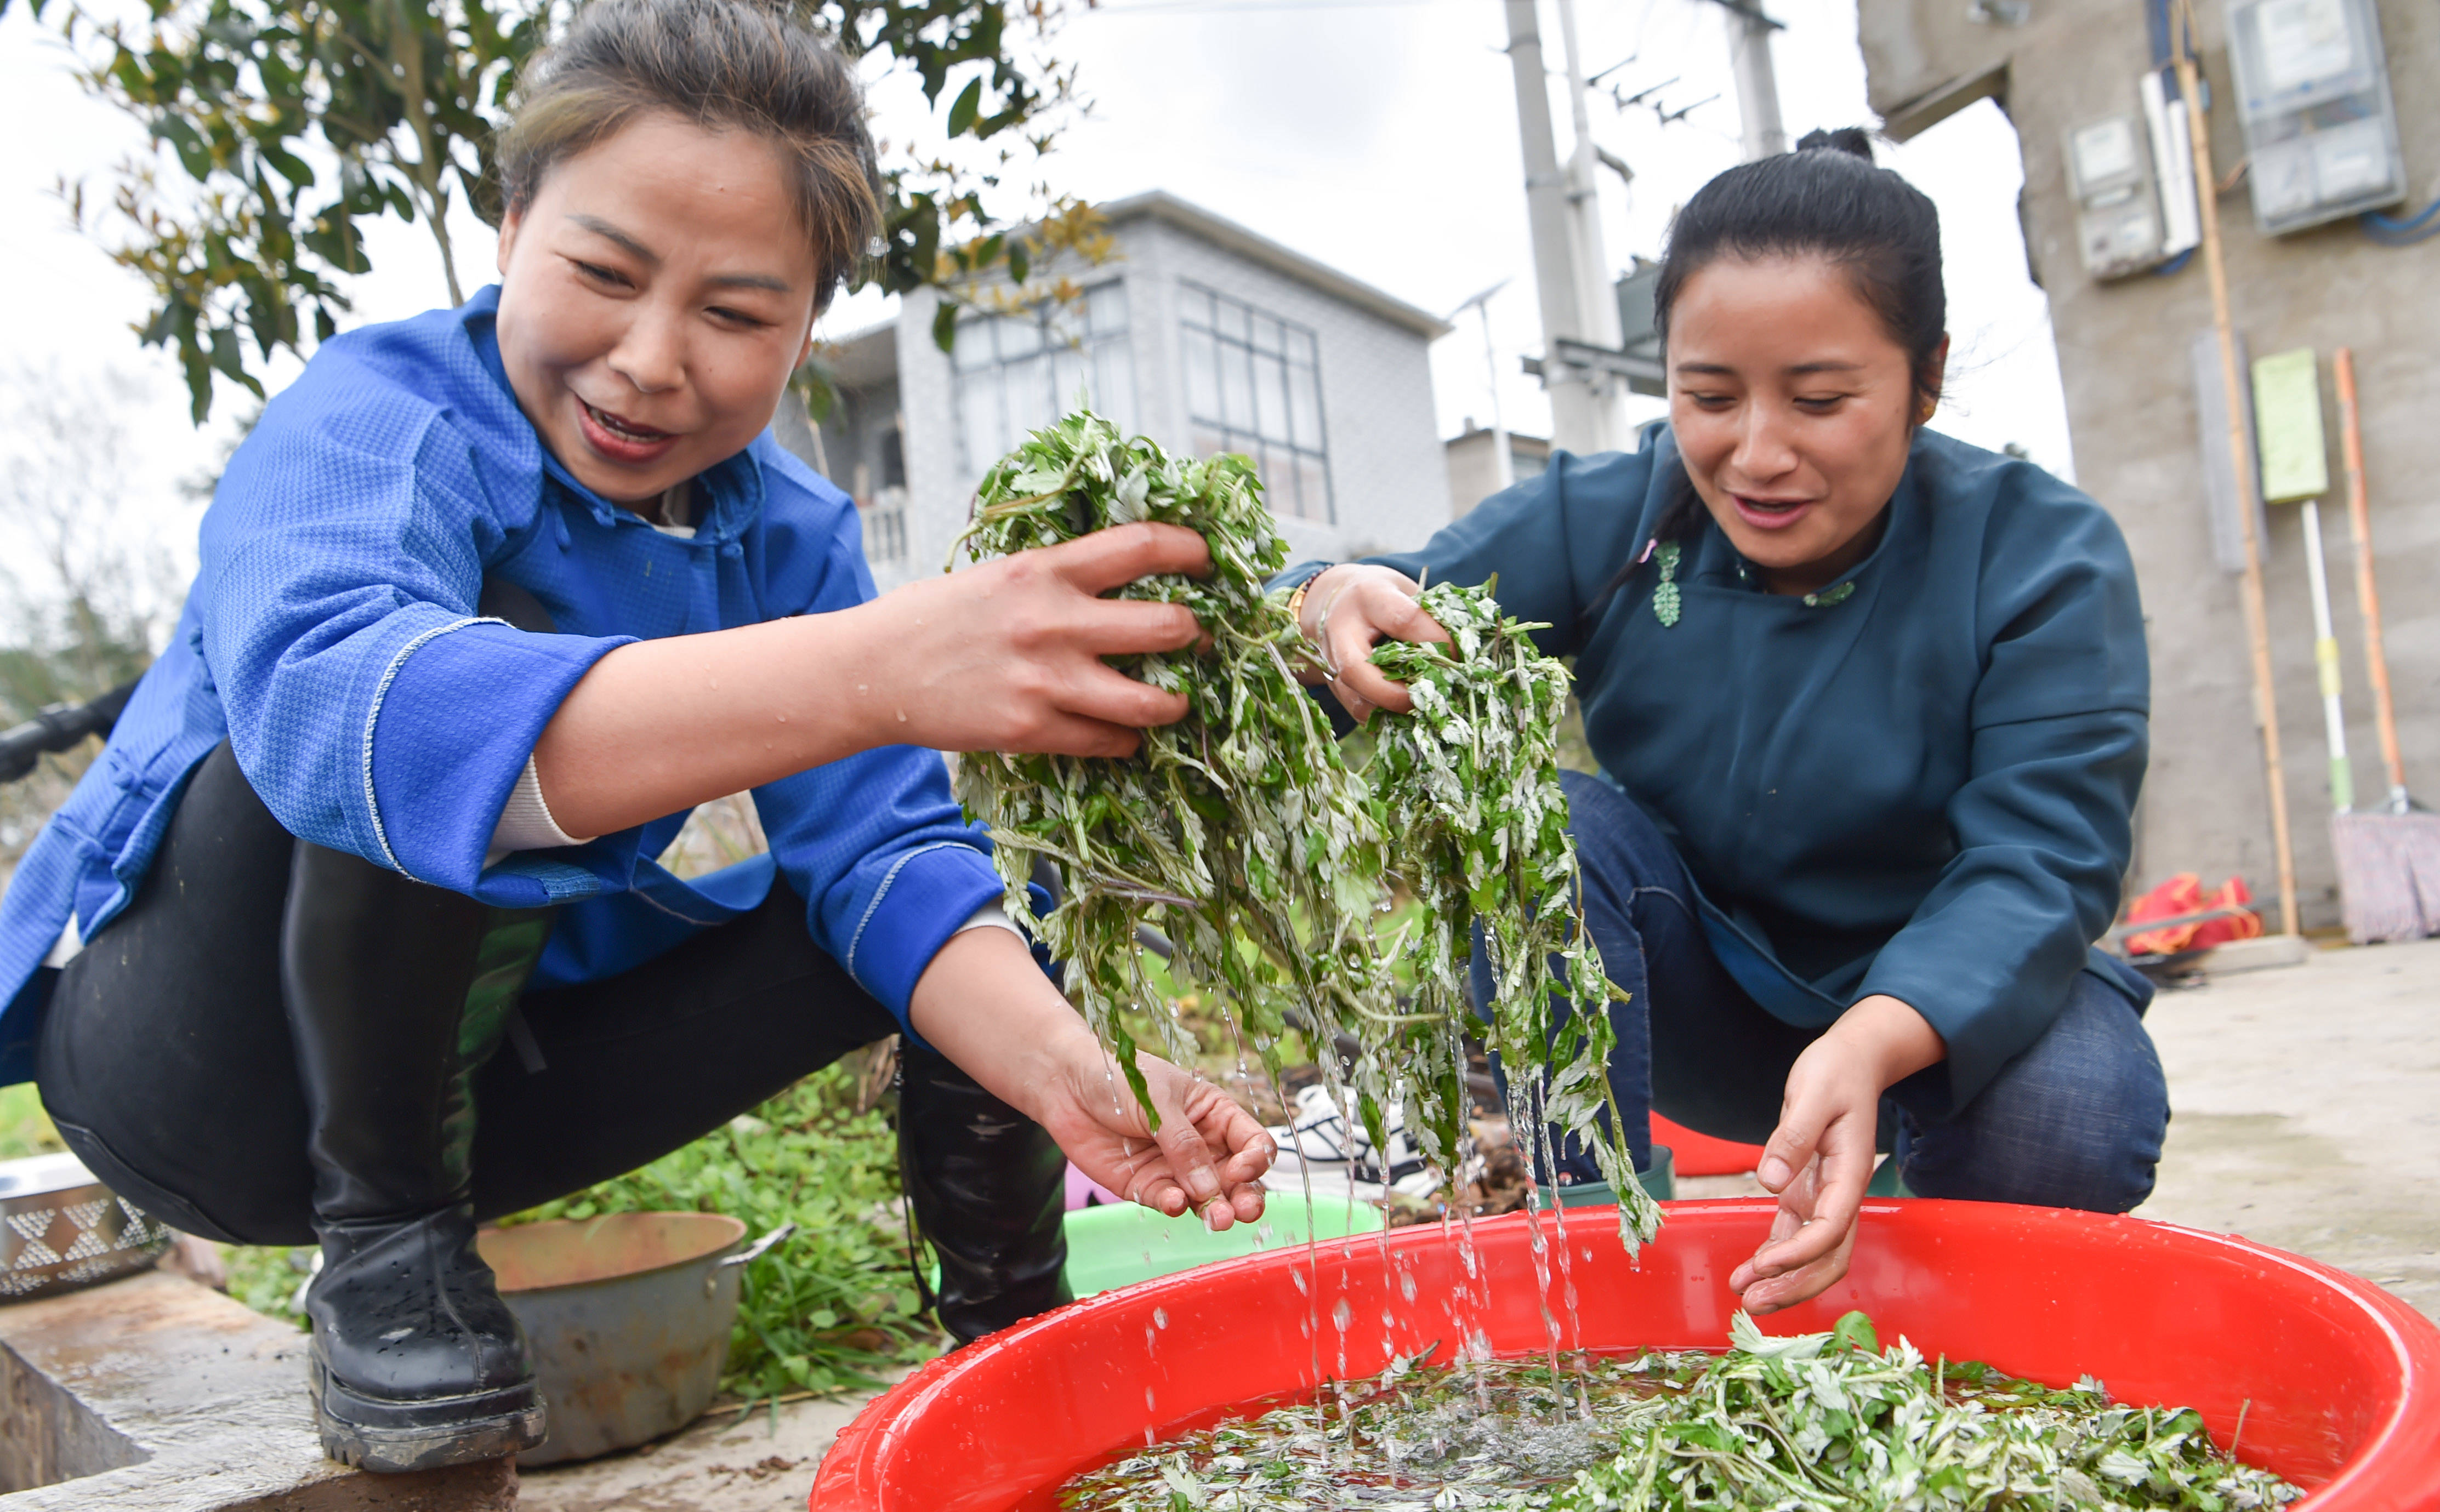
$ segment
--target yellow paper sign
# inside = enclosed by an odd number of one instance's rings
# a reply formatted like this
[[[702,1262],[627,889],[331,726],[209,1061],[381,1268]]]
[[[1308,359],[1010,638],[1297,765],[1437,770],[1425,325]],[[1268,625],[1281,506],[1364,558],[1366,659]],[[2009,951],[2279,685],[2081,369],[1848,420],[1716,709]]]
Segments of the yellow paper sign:
[[[2305,347],[2261,357],[2252,365],[2262,495],[2266,503],[2286,503],[2319,497],[2328,491],[2329,480],[2315,350]]]

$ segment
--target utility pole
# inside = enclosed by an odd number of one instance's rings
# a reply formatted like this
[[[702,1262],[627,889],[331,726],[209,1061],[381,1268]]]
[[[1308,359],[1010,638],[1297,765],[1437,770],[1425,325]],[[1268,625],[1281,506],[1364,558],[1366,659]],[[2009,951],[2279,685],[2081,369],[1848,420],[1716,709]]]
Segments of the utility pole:
[[[1584,291],[1592,280],[1578,272],[1583,254],[1570,202],[1570,177],[1562,171],[1556,152],[1535,0],[1505,0],[1510,54],[1516,91],[1534,272],[1545,341],[1542,376],[1552,404],[1553,447],[1581,454],[1613,448],[1608,379],[1597,371],[1560,356],[1562,342],[1587,344],[1589,329]]]
[[[1452,323],[1469,308],[1477,311],[1480,319],[1490,392],[1491,433],[1496,460],[1496,491],[1504,490],[1515,483],[1514,462],[1509,436],[1504,425],[1498,389],[1500,375],[1487,311],[1488,300],[1504,289],[1511,280],[1505,278],[1460,304],[1446,318]]]
[[[1744,159],[1749,162],[1785,152],[1789,147],[1782,119],[1769,47],[1770,33],[1782,27],[1760,11],[1757,0],[1717,0],[1726,13],[1731,70],[1740,108]]]
[[[1556,0],[1561,28],[1574,145],[1568,167],[1568,202],[1573,225],[1582,321],[1578,338],[1591,345],[1614,350],[1623,346],[1623,333],[1602,230],[1596,172],[1597,159],[1591,134],[1587,98],[1588,92],[1579,49],[1574,0]],[[1615,382],[1604,380],[1606,410],[1615,407]],[[1617,415],[1606,414],[1613,445],[1619,433]]]

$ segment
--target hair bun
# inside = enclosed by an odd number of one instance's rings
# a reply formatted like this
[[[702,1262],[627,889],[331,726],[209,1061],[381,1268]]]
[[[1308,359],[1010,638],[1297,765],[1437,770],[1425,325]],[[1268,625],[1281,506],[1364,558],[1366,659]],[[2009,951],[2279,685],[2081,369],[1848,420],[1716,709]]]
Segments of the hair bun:
[[[1847,153],[1870,163],[1874,158],[1870,133],[1863,128],[1849,127],[1828,131],[1817,130],[1807,133],[1795,146],[1798,152],[1818,150],[1827,150]]]

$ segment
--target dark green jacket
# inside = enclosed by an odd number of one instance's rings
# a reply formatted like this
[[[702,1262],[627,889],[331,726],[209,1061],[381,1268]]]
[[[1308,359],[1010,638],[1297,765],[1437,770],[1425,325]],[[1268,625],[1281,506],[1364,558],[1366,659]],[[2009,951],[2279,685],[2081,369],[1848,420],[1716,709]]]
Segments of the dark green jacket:
[[[2094,970],[2142,1007],[2150,990],[2138,975],[2092,948],[2117,908],[2147,747],[2148,666],[2135,576],[2119,528],[2092,499],[2036,467],[1927,432],[1917,436],[1879,546],[1844,579],[1854,590],[1835,604],[1772,595],[1696,502],[1665,426],[1653,428],[1642,452],[1580,458],[1561,453],[1547,472],[1488,500],[1412,554],[1374,559],[1413,576],[1478,584],[1493,575],[1506,613],[1552,625],[1536,637],[1549,653],[1574,656],[1588,743],[1605,770],[1674,840],[1700,893],[1707,933],[1728,969],[1772,1014],[1799,1026],[1825,1025],[1863,996],[1890,993],[1922,1012],[1947,1041],[1949,1105],[1961,1106],[2053,1023],[2078,970]],[[1652,605],[1660,568],[1646,553],[1657,528],[1682,521],[1679,621],[1664,627]]]

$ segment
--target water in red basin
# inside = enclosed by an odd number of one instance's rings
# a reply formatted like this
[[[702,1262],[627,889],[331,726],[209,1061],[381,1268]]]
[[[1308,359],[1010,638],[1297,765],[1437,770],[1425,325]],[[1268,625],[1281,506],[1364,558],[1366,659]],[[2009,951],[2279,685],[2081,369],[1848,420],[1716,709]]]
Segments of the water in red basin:
[[[1868,1202],[1850,1276],[1822,1297],[1764,1322],[1772,1334],[1826,1329],[1850,1307],[1871,1312],[1883,1337],[2061,1386],[2091,1373],[2121,1401],[2195,1406],[2223,1447],[2244,1410],[2241,1455],[2314,1490],[2309,1512],[2440,1512],[2440,1329],[2380,1288],[2305,1259],[2234,1238],[2122,1218],[1991,1204],[1914,1201]],[[835,1442],[811,1496],[814,1512],[1013,1512],[1116,1450],[1232,1404],[1381,1370],[1388,1359],[1440,1342],[1448,1353],[1479,1328],[1498,1355],[1541,1354],[1548,1339],[1524,1214],[1476,1223],[1473,1247],[1483,1279],[1469,1280],[1456,1229],[1412,1228],[1228,1262],[1102,1294],[935,1361],[871,1404]],[[1548,1300],[1568,1348],[1721,1348],[1736,1302],[1726,1277],[1766,1234],[1773,1208],[1767,1201],[1671,1202],[1661,1237],[1630,1265],[1607,1208],[1568,1211],[1566,1270],[1554,1268]]]

